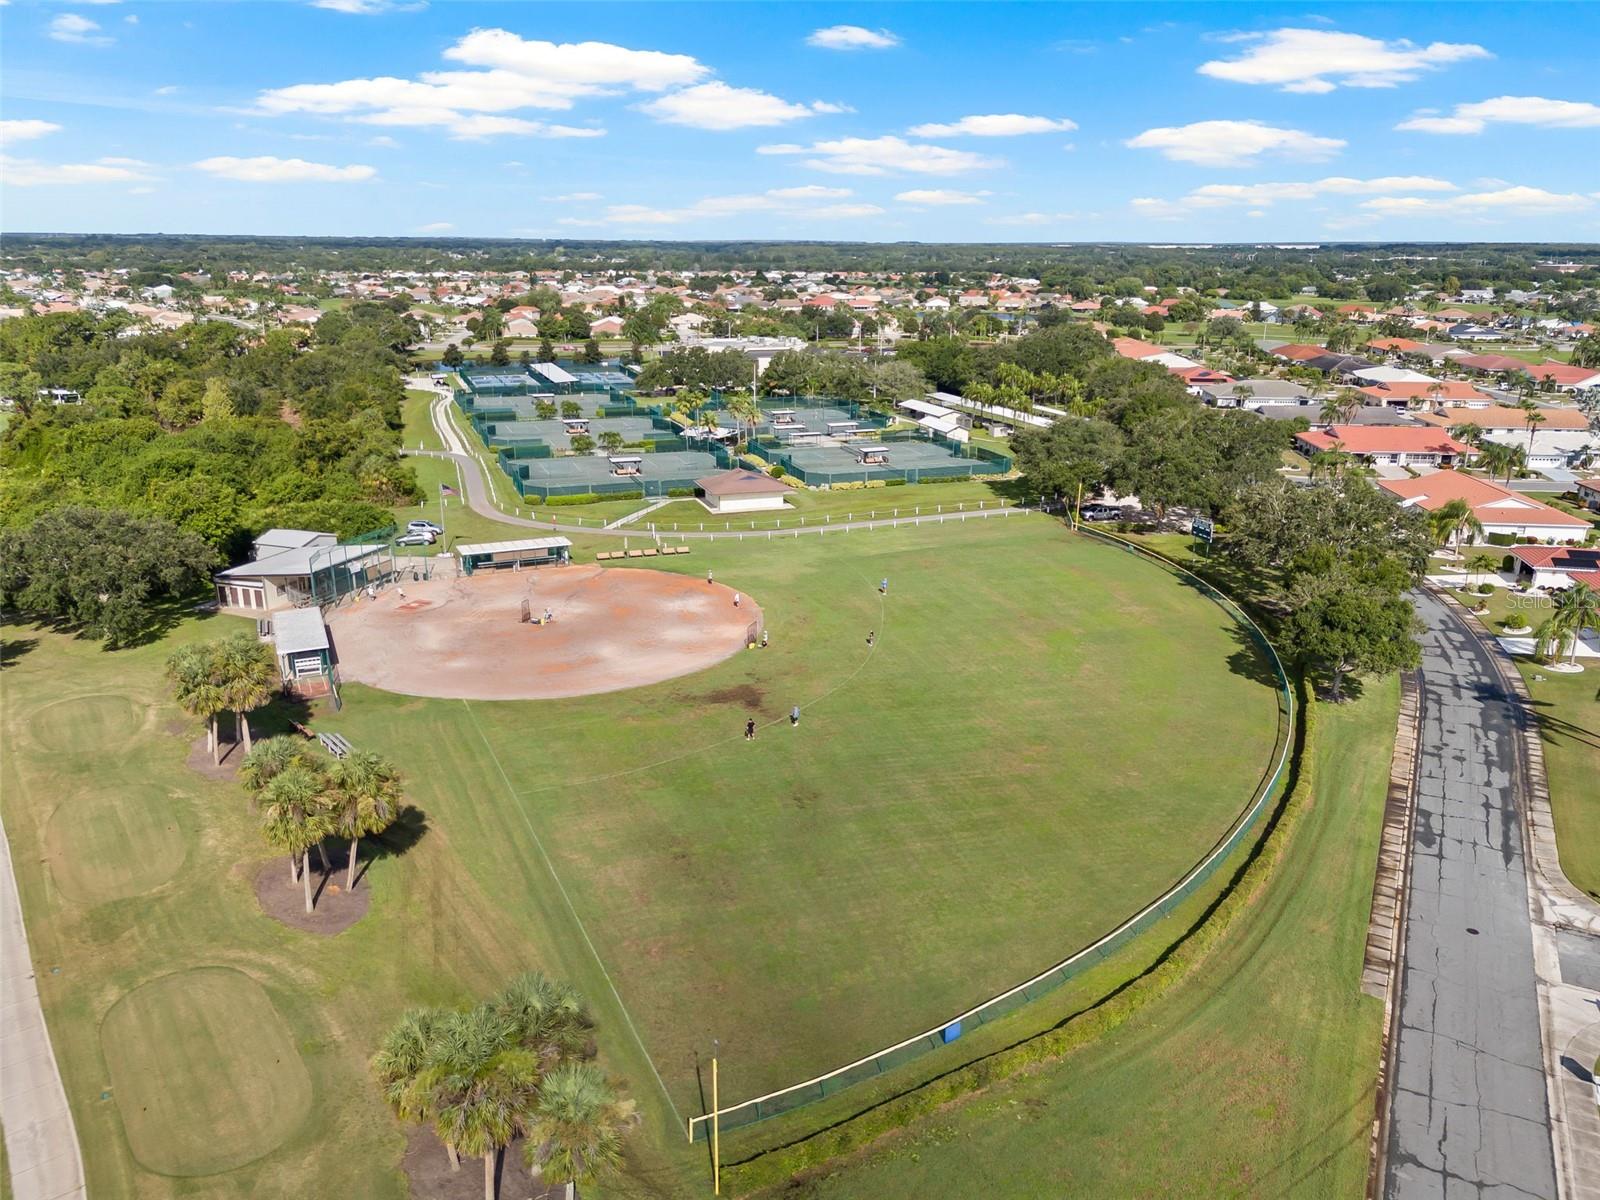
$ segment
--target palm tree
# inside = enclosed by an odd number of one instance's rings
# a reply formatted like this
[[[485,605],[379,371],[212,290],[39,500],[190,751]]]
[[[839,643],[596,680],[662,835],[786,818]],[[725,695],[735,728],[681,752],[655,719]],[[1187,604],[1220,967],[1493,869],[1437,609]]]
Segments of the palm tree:
[[[215,646],[219,681],[229,710],[235,714],[237,734],[247,755],[252,748],[252,739],[247,717],[249,712],[268,703],[278,689],[279,675],[274,653],[268,645],[245,631],[224,639]]]
[[[583,1053],[594,1027],[579,993],[572,985],[551,979],[537,972],[526,972],[514,978],[490,1004],[500,1016],[509,1023],[520,1046],[533,1053],[546,1065]]]
[[[1474,574],[1482,575],[1487,574],[1497,574],[1500,566],[1500,560],[1490,553],[1480,551],[1467,560],[1467,568],[1469,575]]]
[[[207,724],[207,743],[215,767],[219,760],[219,740],[217,734],[217,715],[228,708],[228,698],[216,675],[213,650],[207,643],[181,647],[170,656],[166,665],[166,674],[173,685],[176,701],[190,716],[203,718]]]
[[[306,914],[312,914],[314,907],[309,870],[309,850],[334,832],[334,823],[327,803],[325,778],[308,761],[297,761],[272,777],[255,797],[263,832],[269,843],[291,857],[291,879],[296,858],[300,860]]]
[[[1464,536],[1470,534],[1473,540],[1483,535],[1485,528],[1465,499],[1457,498],[1451,500],[1429,514],[1428,521],[1437,541],[1444,545],[1460,545]]]
[[[570,1062],[554,1068],[541,1083],[538,1101],[527,1127],[526,1159],[534,1178],[567,1185],[569,1198],[575,1184],[588,1184],[618,1168],[622,1159],[622,1133],[638,1120],[633,1101],[620,1099],[599,1068],[591,1062]]]
[[[1467,422],[1454,426],[1449,430],[1450,436],[1470,446],[1477,447],[1482,443],[1484,432],[1483,427],[1471,422]]]
[[[375,753],[357,750],[331,765],[328,781],[334,827],[339,834],[350,839],[346,884],[347,892],[354,888],[360,837],[380,834],[392,825],[397,817],[402,795],[401,779],[391,763]]]
[[[1334,398],[1329,398],[1323,401],[1319,411],[1319,422],[1331,428],[1343,420],[1343,408],[1340,402]]]
[[[1570,646],[1569,665],[1575,667],[1582,632],[1587,625],[1600,629],[1600,592],[1580,581],[1556,595],[1552,615],[1541,624],[1536,637],[1535,652],[1540,658],[1559,654],[1562,645]]]
[[[1525,397],[1516,405],[1523,413],[1528,432],[1527,456],[1531,458],[1533,451],[1533,444],[1538,426],[1546,423],[1548,419],[1530,398]]]
[[[1493,479],[1497,475],[1503,474],[1508,483],[1519,469],[1525,464],[1526,456],[1521,448],[1494,442],[1487,442],[1481,448],[1479,454],[1480,463]]]
[[[495,1167],[500,1153],[516,1135],[534,1108],[541,1071],[537,1056],[516,1044],[514,1024],[487,1005],[470,1010],[450,1013],[440,1019],[436,1045],[419,1080],[434,1115],[434,1125],[442,1141],[464,1153],[483,1157],[485,1170],[485,1200],[495,1200]]]
[[[1336,441],[1329,448],[1314,455],[1311,460],[1311,474],[1314,479],[1325,476],[1335,479],[1341,478],[1355,463],[1355,457],[1346,451],[1342,442]]]
[[[390,1030],[372,1061],[372,1067],[388,1104],[400,1120],[411,1122],[432,1122],[437,1118],[433,1106],[434,1096],[424,1084],[424,1075],[440,1042],[441,1013],[436,1010],[412,1009],[403,1014],[399,1022]],[[460,1170],[460,1156],[454,1145],[446,1140],[444,1144],[453,1170]]]

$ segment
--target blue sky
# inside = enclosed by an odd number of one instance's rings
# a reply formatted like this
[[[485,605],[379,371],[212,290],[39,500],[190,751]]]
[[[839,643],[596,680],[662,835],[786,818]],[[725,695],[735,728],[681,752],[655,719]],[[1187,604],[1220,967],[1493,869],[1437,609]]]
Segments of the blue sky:
[[[0,8],[0,119],[5,137],[0,222],[8,230],[368,235],[1017,241],[1600,240],[1600,23],[1586,4],[1120,4],[478,3],[345,0],[77,3],[11,0]]]

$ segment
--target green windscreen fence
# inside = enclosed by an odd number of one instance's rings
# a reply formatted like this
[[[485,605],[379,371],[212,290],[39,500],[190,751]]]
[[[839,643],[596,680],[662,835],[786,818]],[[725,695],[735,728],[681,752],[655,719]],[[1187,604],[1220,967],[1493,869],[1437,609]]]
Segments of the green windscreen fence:
[[[1165,892],[1090,943],[1032,977],[927,1030],[806,1081],[721,1108],[716,1115],[721,1129],[735,1129],[795,1110],[879,1076],[953,1041],[953,1036],[1009,1015],[1101,962],[1166,917],[1205,886],[1247,840],[1285,785],[1295,722],[1295,696],[1281,659],[1258,625],[1230,599],[1181,566],[1134,543],[1085,527],[1084,534],[1158,565],[1186,586],[1192,586],[1227,611],[1271,666],[1277,683],[1278,725],[1276,745],[1256,788],[1228,831],[1192,867]],[[690,1117],[687,1132],[691,1141],[708,1136],[712,1113]]]
[[[335,544],[313,550],[309,559],[310,594],[306,602],[323,607],[335,606],[345,598],[370,585],[381,585],[396,575],[396,563],[393,548],[396,526],[390,525]]]

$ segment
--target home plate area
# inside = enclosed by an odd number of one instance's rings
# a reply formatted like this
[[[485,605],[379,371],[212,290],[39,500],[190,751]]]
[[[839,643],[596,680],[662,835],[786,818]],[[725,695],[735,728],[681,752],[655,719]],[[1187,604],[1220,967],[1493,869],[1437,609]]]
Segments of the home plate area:
[[[740,652],[761,621],[761,609],[745,595],[736,607],[734,590],[698,577],[644,569],[580,565],[501,571],[407,583],[330,612],[327,620],[341,679],[408,695],[461,699],[550,699],[608,692],[660,682],[705,668]]]

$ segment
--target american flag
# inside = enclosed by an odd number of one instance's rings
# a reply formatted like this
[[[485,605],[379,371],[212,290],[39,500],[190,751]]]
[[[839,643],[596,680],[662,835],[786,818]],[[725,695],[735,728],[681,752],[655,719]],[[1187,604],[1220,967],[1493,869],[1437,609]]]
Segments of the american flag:
[[[454,496],[458,495],[458,491],[446,483],[440,483],[440,492],[441,496]]]

